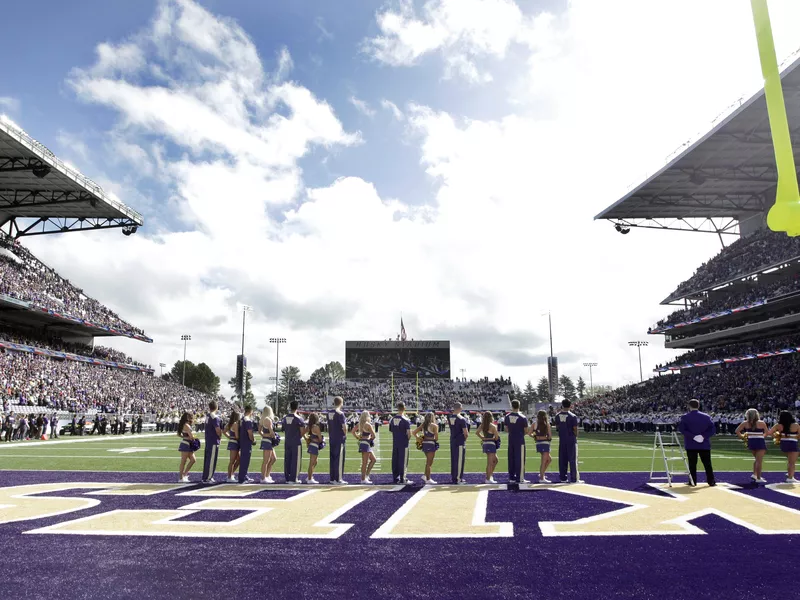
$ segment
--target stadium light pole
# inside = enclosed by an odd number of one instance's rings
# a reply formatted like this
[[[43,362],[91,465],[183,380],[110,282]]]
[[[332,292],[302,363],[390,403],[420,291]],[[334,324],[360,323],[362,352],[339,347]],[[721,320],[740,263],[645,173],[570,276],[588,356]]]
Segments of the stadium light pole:
[[[181,336],[181,340],[184,341],[184,348],[183,365],[182,384],[185,388],[185,380],[186,360],[187,342],[191,340],[191,335],[185,334]]]
[[[273,376],[269,376],[269,381],[275,383],[275,411],[277,415],[277,406],[278,384],[278,378]]]
[[[279,406],[279,389],[278,385],[279,379],[279,349],[281,344],[285,344],[287,342],[286,338],[278,338],[274,337],[269,339],[269,343],[276,344],[276,405],[276,413]]]
[[[243,372],[242,376],[243,378],[240,399],[242,403],[244,407],[247,375],[247,370],[244,363],[245,349],[245,332],[246,314],[254,309],[248,305],[242,305],[243,318],[242,325],[242,344],[241,353],[243,365]]]
[[[588,367],[590,371],[590,395],[593,396],[593,377],[592,368],[598,366],[598,363],[594,362],[585,362],[584,361],[583,366]]]
[[[644,381],[643,380],[642,362],[641,355],[641,347],[648,346],[648,341],[630,341],[629,346],[633,347],[637,347],[638,353],[640,372],[640,382]]]
[[[163,378],[163,368],[167,365],[164,363],[159,363],[159,365],[161,369],[161,375]]]

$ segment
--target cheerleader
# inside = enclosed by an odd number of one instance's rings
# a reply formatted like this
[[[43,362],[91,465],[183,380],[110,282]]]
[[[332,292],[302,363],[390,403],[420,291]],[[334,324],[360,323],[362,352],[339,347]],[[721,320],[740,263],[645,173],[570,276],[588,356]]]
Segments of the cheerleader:
[[[487,457],[486,476],[485,483],[490,484],[497,483],[492,476],[498,462],[497,453],[497,444],[500,440],[496,425],[494,423],[494,418],[491,412],[487,412],[483,413],[481,424],[477,431],[477,436],[481,439],[483,452]]]
[[[423,422],[412,433],[418,441],[421,441],[421,448],[426,457],[426,463],[423,482],[430,485],[435,485],[436,483],[431,477],[431,473],[432,465],[438,445],[438,435],[439,429],[434,420],[433,414],[429,412],[425,416]]]
[[[271,470],[277,459],[274,448],[275,435],[274,428],[274,414],[271,406],[267,405],[264,410],[259,425],[259,432],[262,437],[260,448],[263,452],[263,459],[261,469],[262,483],[269,484],[274,482],[271,476]]]
[[[787,411],[780,411],[778,422],[770,431],[770,435],[780,434],[780,450],[786,454],[787,460],[787,471],[786,483],[799,483],[795,478],[795,471],[798,454],[798,437],[800,437],[800,427],[791,413]]]
[[[541,456],[539,479],[539,483],[551,483],[546,477],[546,472],[552,460],[550,452],[550,443],[552,439],[552,435],[551,428],[546,411],[540,410],[537,414],[537,420],[536,425],[530,427],[529,435],[534,438],[536,445],[536,450]]]
[[[359,443],[359,452],[362,458],[361,472],[362,478],[361,484],[372,485],[369,475],[376,461],[373,449],[375,434],[369,412],[365,409],[361,414],[357,425],[353,430],[353,434]]]
[[[227,446],[229,453],[229,459],[227,483],[237,483],[238,480],[233,476],[237,470],[239,465],[240,455],[238,438],[239,434],[239,427],[240,417],[239,413],[234,410],[230,415],[228,423],[222,433],[229,439]]]
[[[179,482],[184,483],[189,483],[188,473],[196,461],[194,451],[190,445],[195,439],[192,426],[195,417],[186,411],[182,416],[178,425],[177,431],[177,435],[182,439],[178,449],[181,453],[181,459],[179,473]]]
[[[324,440],[319,423],[319,416],[315,413],[311,413],[308,418],[307,425],[307,430],[308,434],[305,437],[307,445],[307,451],[309,455],[309,463],[306,484],[316,484],[320,483],[313,477],[317,464],[319,451],[324,447]]]
[[[766,483],[766,481],[762,476],[763,458],[766,452],[766,442],[764,438],[769,432],[767,425],[760,418],[758,411],[754,408],[751,408],[746,411],[745,416],[746,420],[741,423],[737,428],[735,432],[741,439],[745,439],[746,433],[747,446],[754,458],[753,473],[750,479],[757,483]]]

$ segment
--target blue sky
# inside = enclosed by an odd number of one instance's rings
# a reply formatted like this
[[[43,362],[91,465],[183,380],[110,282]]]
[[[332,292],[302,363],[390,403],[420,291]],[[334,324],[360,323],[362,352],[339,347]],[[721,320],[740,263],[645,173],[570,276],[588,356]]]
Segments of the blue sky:
[[[163,0],[87,1],[76,3],[41,1],[34,12],[18,3],[4,7],[4,48],[18,54],[4,63],[0,80],[0,111],[145,216],[147,226],[129,239],[112,232],[33,239],[28,244],[49,263],[155,338],[155,345],[113,342],[129,353],[155,364],[181,358],[180,333],[192,333],[195,359],[207,361],[226,378],[234,366],[241,302],[255,306],[249,359],[259,390],[274,369],[269,336],[290,337],[286,358],[307,374],[328,360],[343,360],[344,339],[380,339],[395,334],[401,311],[411,338],[451,337],[454,367],[474,376],[510,375],[520,382],[545,376],[546,320],[537,315],[553,308],[556,350],[565,373],[586,376],[583,361],[598,361],[595,382],[616,384],[638,379],[638,364],[627,345],[668,311],[657,303],[720,248],[713,236],[636,232],[623,238],[591,218],[647,173],[659,168],[669,152],[704,129],[721,110],[760,82],[748,2],[716,0],[641,3],[630,0],[426,0],[280,2]],[[792,25],[800,15],[796,2],[771,1],[779,56],[785,57],[800,44]],[[653,365],[674,355],[652,341],[644,360]]]

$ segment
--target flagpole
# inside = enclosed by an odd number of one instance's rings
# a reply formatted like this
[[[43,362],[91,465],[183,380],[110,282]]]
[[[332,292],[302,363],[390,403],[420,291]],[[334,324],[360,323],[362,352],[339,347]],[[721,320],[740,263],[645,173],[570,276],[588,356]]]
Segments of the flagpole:
[[[416,373],[416,390],[417,406],[417,410],[418,414],[421,410],[421,407],[419,397],[419,375],[417,371]]]
[[[392,411],[393,413],[395,409],[394,396],[394,382],[393,371],[391,374],[391,403]]]

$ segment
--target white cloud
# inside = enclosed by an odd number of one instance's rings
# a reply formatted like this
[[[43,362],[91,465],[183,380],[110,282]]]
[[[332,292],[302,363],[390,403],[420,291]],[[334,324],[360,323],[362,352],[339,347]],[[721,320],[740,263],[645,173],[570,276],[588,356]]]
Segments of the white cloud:
[[[354,96],[350,96],[349,101],[358,111],[366,116],[371,118],[375,116],[376,112],[369,104],[369,103]]]
[[[57,133],[56,139],[62,151],[63,155],[68,158],[79,158],[83,163],[90,161],[90,152],[88,146],[79,135],[73,134],[63,130]]]
[[[396,104],[386,99],[382,99],[381,104],[382,108],[391,112],[393,117],[398,121],[402,121],[405,117],[403,113]]]
[[[363,46],[364,51],[377,60],[395,66],[412,66],[423,56],[437,52],[441,53],[445,62],[445,77],[460,76],[473,83],[486,83],[492,80],[492,74],[478,66],[476,59],[489,56],[502,60],[512,43],[527,41],[530,37],[529,28],[535,27],[537,19],[527,19],[513,0],[427,0],[421,11],[421,16],[417,16],[412,0],[400,0],[396,10],[388,9],[378,14],[377,21],[381,34],[366,41]]]
[[[18,99],[12,97],[6,96],[0,96],[0,111],[5,110],[15,113],[19,111],[21,105]]]

